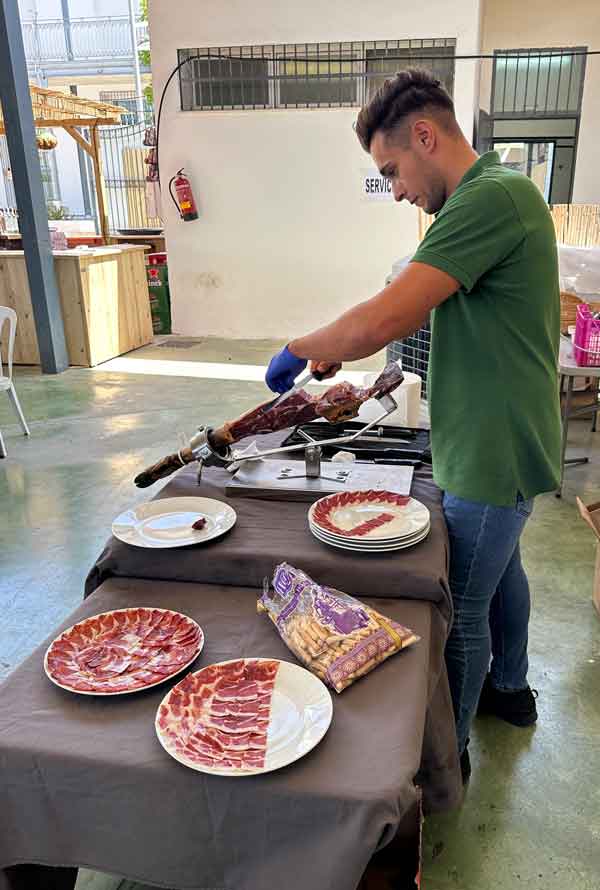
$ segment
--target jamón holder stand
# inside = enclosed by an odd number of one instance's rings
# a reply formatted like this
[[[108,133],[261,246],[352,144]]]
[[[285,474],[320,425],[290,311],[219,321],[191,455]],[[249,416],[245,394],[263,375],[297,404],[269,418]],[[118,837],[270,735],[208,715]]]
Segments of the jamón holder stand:
[[[323,478],[329,481],[343,482],[349,472],[341,467],[336,473],[336,477],[321,477],[321,460],[323,446],[348,444],[362,436],[373,427],[380,423],[397,408],[397,403],[389,393],[377,399],[383,410],[380,415],[352,434],[334,437],[318,443],[306,432],[297,430],[306,442],[252,453],[248,455],[234,456],[229,447],[219,450],[212,446],[210,436],[212,428],[201,426],[188,444],[194,458],[198,463],[198,484],[200,484],[203,466],[219,466],[225,468],[248,461],[254,461],[277,455],[304,450],[305,472],[301,474],[292,474],[294,467],[283,467],[278,479],[305,478],[312,479]]]

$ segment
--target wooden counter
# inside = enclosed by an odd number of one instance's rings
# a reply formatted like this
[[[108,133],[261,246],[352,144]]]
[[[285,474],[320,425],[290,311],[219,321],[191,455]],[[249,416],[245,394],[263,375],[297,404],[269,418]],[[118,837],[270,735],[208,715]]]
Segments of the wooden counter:
[[[164,234],[158,235],[138,234],[140,235],[124,235],[114,234],[109,237],[109,243],[121,244],[123,242],[134,244],[140,243],[145,245],[146,252],[165,252],[165,245],[166,243]]]
[[[87,250],[76,249],[53,252],[56,278],[60,296],[70,365],[92,367],[152,341],[153,333],[144,258],[144,247],[136,245],[123,245],[119,247],[94,247]],[[16,311],[18,318],[14,357],[15,364],[40,364],[40,358],[23,251],[0,251],[0,305],[10,306]]]

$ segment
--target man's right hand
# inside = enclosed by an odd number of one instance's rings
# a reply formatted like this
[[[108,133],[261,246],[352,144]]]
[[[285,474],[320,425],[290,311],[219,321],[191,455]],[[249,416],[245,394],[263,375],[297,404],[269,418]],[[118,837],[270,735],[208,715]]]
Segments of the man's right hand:
[[[265,380],[271,390],[278,393],[284,393],[293,387],[296,378],[299,374],[307,366],[307,360],[299,358],[292,353],[287,346],[271,359],[266,373]]]
[[[310,370],[315,376],[319,380],[329,379],[335,376],[342,367],[342,363],[336,363],[312,361],[310,365]]]

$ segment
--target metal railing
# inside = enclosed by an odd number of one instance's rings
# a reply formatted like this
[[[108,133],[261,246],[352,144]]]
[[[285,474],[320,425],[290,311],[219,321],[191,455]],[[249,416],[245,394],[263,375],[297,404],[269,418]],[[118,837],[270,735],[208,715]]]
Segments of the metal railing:
[[[66,62],[64,61],[115,58],[133,58],[129,18],[125,17],[104,17],[64,20],[31,20],[22,22],[22,30],[27,61],[40,62]],[[146,21],[137,21],[136,26],[136,39],[138,47],[148,39],[148,26]]]
[[[136,124],[132,126],[104,127],[100,128],[100,138],[110,231],[117,232],[122,229],[162,229],[162,221],[158,218],[148,216],[145,193],[147,169],[144,160],[150,149],[142,144],[146,125],[152,120],[149,116],[145,124]]]

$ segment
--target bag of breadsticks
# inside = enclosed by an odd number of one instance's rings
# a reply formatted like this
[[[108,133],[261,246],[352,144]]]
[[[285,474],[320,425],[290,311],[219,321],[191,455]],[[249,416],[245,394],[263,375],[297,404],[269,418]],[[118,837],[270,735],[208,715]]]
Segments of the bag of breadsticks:
[[[387,618],[369,606],[350,596],[335,589],[318,585],[307,574],[283,562],[276,568],[272,583],[272,591],[265,585],[265,591],[258,601],[258,612],[266,611],[288,647],[308,668],[339,693],[356,680],[368,673],[384,660],[420,639],[409,629]]]

